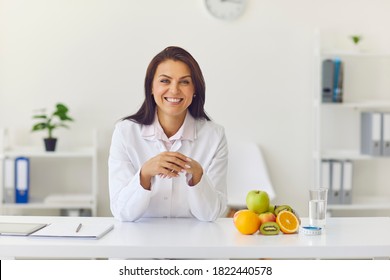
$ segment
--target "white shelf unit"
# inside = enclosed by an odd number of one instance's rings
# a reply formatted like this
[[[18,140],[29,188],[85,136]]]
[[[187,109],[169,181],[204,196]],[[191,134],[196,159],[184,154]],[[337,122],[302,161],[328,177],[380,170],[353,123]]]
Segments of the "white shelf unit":
[[[11,146],[8,140],[7,130],[2,129],[0,139],[0,159],[2,163],[4,158],[14,158],[22,156],[30,159],[30,194],[28,203],[9,203],[4,201],[4,191],[3,168],[0,168],[0,212],[3,214],[11,214],[16,211],[43,210],[62,210],[77,213],[81,210],[88,210],[92,216],[97,216],[97,197],[98,193],[97,166],[97,132],[93,131],[93,142],[91,146],[59,149],[53,152],[46,152],[43,147],[30,146]],[[77,170],[83,168],[88,170]],[[46,171],[48,176],[45,179]]]
[[[378,157],[360,154],[360,114],[364,111],[390,112],[390,82],[388,78],[390,74],[390,52],[366,52],[327,50],[321,50],[321,38],[317,36],[316,41],[317,45],[314,52],[315,61],[314,65],[313,114],[313,160],[314,164],[313,175],[313,185],[318,187],[321,183],[321,163],[322,159],[350,160],[353,164],[352,193],[352,204],[328,204],[328,211],[386,211],[390,211],[390,187],[388,170],[390,170],[390,157]],[[322,103],[322,86],[321,82],[322,72],[322,61],[329,58],[340,58],[344,63],[343,103]]]

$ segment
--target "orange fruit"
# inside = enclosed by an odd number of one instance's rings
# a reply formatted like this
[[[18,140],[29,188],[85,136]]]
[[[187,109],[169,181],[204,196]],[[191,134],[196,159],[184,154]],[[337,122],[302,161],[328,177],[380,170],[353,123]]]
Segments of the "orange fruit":
[[[287,210],[284,210],[279,213],[276,218],[276,221],[279,226],[281,231],[288,234],[297,232],[299,228],[299,220],[295,214]]]
[[[258,215],[253,211],[244,209],[246,210],[241,210],[235,213],[233,220],[235,226],[239,232],[246,235],[250,235],[253,234],[259,230],[261,222]]]
[[[233,216],[233,221],[235,222],[239,214],[244,211],[248,211],[248,209],[242,209],[237,211],[236,211]]]

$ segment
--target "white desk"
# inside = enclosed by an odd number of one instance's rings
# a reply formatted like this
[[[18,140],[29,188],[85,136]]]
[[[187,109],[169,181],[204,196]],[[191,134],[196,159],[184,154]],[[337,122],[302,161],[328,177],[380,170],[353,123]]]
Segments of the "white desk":
[[[329,218],[326,230],[321,236],[307,236],[300,234],[265,236],[257,234],[249,236],[240,234],[233,225],[232,219],[224,218],[220,219],[215,222],[200,222],[194,219],[143,219],[134,223],[122,223],[108,217],[43,217],[21,216],[0,216],[0,222],[51,222],[66,219],[70,219],[82,222],[90,219],[97,220],[112,220],[115,224],[115,229],[99,240],[88,240],[60,238],[41,238],[10,236],[0,236],[0,258],[14,257],[19,258],[126,258],[193,258],[214,259],[243,258],[344,258],[348,259],[363,258],[390,258],[390,218]],[[304,224],[308,219],[302,219]]]

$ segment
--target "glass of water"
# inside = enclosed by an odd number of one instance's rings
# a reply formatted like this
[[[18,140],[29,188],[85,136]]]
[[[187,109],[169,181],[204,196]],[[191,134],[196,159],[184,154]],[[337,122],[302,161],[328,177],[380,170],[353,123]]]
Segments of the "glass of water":
[[[329,189],[320,187],[321,188],[314,188],[309,190],[310,199],[309,202],[309,222],[310,226],[323,227],[325,227],[326,222],[327,204],[327,200],[328,190]]]

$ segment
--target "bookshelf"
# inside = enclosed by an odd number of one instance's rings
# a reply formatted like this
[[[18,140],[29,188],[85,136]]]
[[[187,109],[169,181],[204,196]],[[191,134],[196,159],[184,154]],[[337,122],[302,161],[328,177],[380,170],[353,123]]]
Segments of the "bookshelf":
[[[352,203],[338,203],[328,204],[328,209],[332,214],[336,211],[346,213],[364,212],[368,215],[376,215],[390,212],[390,187],[388,183],[390,166],[390,157],[384,156],[372,156],[361,153],[361,112],[390,112],[390,82],[388,78],[390,74],[390,52],[374,50],[370,51],[358,52],[354,50],[337,49],[337,42],[332,43],[332,35],[316,32],[314,55],[313,112],[313,155],[312,185],[317,186],[322,185],[321,176],[321,164],[323,160],[345,160],[352,161],[353,168],[352,177]],[[344,66],[343,103],[322,103],[322,63],[324,59],[342,59]]]
[[[33,211],[41,211],[58,215],[62,214],[69,215],[85,215],[97,216],[97,194],[98,190],[97,171],[97,132],[93,130],[92,140],[92,144],[84,147],[69,147],[61,149],[61,146],[54,152],[46,152],[43,146],[16,146],[8,140],[10,138],[6,129],[0,130],[0,160],[1,164],[0,173],[0,212],[4,215],[12,215],[15,213],[26,215]],[[17,203],[5,201],[4,166],[4,158],[10,158],[11,160],[20,156],[27,157],[30,161],[30,180],[29,199],[28,203]]]

